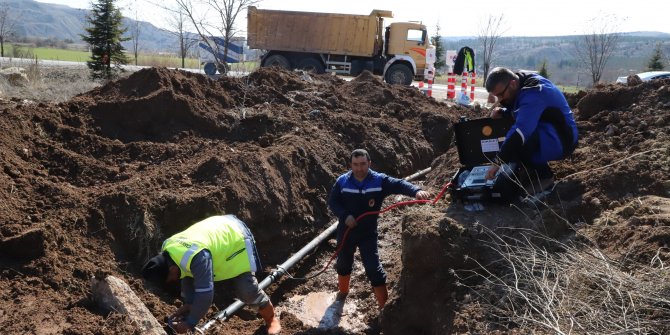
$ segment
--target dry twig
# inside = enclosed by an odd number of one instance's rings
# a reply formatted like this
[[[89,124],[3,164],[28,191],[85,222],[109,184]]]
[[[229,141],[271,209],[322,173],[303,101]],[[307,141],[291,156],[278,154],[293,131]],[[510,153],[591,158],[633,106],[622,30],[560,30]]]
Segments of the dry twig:
[[[475,286],[470,286],[475,292],[501,320],[515,323],[524,329],[562,334],[615,334],[619,333],[666,334],[670,332],[670,271],[660,262],[660,266],[654,267],[641,263],[632,271],[623,268],[592,245],[579,245],[564,243],[528,230],[522,231],[514,237],[497,234],[483,227],[487,240],[483,242],[494,253],[496,260],[486,265],[479,263],[479,269],[472,271],[456,271],[461,282],[471,282],[473,278],[482,280]]]

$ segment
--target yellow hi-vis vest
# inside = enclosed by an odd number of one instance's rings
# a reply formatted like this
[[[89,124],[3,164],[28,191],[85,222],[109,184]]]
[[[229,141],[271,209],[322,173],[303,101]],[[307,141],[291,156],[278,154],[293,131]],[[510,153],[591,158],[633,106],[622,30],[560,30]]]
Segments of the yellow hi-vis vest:
[[[224,216],[213,216],[194,224],[185,230],[170,237],[162,244],[162,251],[167,251],[172,259],[178,266],[181,272],[180,278],[193,277],[189,267],[194,256],[203,249],[208,249],[212,256],[213,280],[218,281],[232,278],[246,272],[255,272],[255,260],[253,263],[254,271],[252,271],[253,249],[252,239],[245,238],[243,223],[234,216],[228,215]]]

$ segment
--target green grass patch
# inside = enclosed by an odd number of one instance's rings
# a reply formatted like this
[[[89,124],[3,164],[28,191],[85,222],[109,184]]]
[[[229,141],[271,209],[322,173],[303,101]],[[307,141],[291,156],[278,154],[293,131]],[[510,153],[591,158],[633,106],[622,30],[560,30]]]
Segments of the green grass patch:
[[[83,51],[71,50],[48,48],[33,48],[32,51],[33,55],[39,59],[49,60],[71,61],[76,62],[84,62],[90,59],[90,53]]]
[[[42,60],[56,60],[65,61],[84,62],[90,59],[90,53],[83,51],[49,48],[39,48],[24,46],[15,46],[10,44],[5,46],[5,55],[11,57],[35,58]]]
[[[199,60],[195,58],[185,58],[184,62],[184,66],[182,66],[182,61],[180,57],[167,55],[145,54],[140,53],[138,56],[137,66],[142,66],[164,67],[173,68],[190,68],[195,69],[199,68]],[[135,65],[135,61],[134,56],[128,54],[129,65]]]
[[[40,48],[25,46],[18,46],[20,57],[27,58],[36,58],[40,60],[57,60],[62,61],[85,62],[90,60],[90,52],[83,51],[53,48]],[[175,56],[166,55],[146,54],[139,53],[137,65],[144,66],[167,67],[182,67],[181,59]],[[185,58],[185,68],[199,68],[199,63],[198,59],[192,58]],[[6,45],[5,54],[9,56],[15,55],[13,45]],[[128,54],[129,65],[135,65],[135,61],[133,56]]]

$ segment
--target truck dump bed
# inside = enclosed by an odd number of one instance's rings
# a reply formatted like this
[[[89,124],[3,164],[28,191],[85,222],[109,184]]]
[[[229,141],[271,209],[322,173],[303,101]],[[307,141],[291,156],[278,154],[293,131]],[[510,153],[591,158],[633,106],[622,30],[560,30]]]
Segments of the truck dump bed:
[[[373,10],[370,15],[358,15],[272,10],[262,10],[252,6],[248,10],[247,42],[250,48],[255,49],[334,54],[370,57],[377,54],[382,46],[383,36],[382,32],[383,24],[383,17],[392,17],[391,11]]]

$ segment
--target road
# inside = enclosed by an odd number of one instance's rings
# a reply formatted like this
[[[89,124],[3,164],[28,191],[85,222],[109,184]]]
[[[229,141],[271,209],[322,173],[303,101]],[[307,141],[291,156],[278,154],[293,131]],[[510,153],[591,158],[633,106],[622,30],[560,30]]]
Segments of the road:
[[[439,84],[433,84],[432,89],[432,97],[439,101],[443,101],[446,100],[447,94],[447,85]],[[475,87],[475,101],[478,101],[483,104],[487,101],[488,96],[488,92],[482,87]],[[456,94],[460,94],[461,90],[460,84],[455,88]],[[411,86],[418,87],[418,82],[413,82]],[[467,88],[468,97],[470,92],[470,87]],[[427,87],[424,83],[424,91]]]

